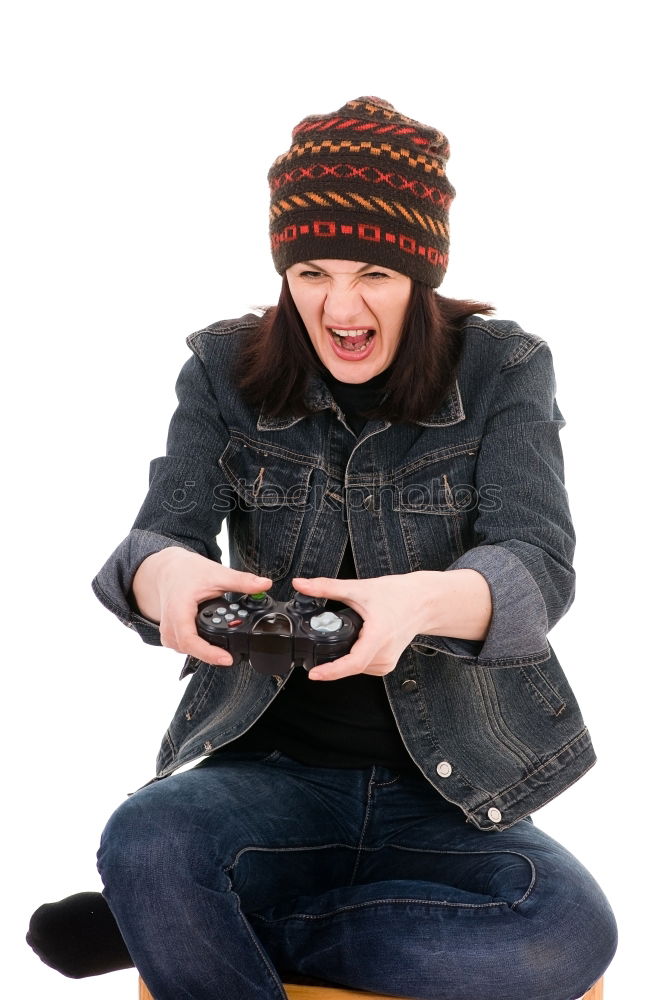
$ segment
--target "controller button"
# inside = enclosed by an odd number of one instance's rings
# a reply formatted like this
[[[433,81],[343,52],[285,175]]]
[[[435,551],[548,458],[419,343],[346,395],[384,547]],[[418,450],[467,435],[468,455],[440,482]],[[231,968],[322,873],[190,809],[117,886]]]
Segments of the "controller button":
[[[319,607],[318,599],[314,597],[296,592],[293,599],[292,603],[295,608],[300,611],[309,611]]]
[[[202,613],[203,617],[208,618],[212,616],[214,612],[210,609],[206,609],[202,611]]]
[[[228,605],[231,610],[237,611],[237,610],[240,606],[240,605],[236,603],[232,603]]]
[[[228,621],[229,621],[233,620],[236,616],[233,612],[229,612],[224,615],[224,618]]]
[[[241,618],[235,618],[231,620],[230,619],[229,623],[229,627],[234,627],[243,623]]]
[[[343,622],[341,618],[332,612],[326,611],[320,615],[314,616],[310,619],[310,625],[315,630],[326,634],[338,631],[343,626]]]
[[[212,618],[212,623],[217,624],[219,624],[223,622],[223,621],[222,617],[216,616]]]
[[[237,613],[239,617],[245,618],[248,616],[249,612],[244,609],[240,609]]]
[[[267,597],[266,592],[258,592],[253,594],[247,595],[247,600],[248,600],[254,603],[261,603],[265,601]]]
[[[215,609],[216,613],[219,614],[224,614],[227,610],[225,606],[220,606]]]

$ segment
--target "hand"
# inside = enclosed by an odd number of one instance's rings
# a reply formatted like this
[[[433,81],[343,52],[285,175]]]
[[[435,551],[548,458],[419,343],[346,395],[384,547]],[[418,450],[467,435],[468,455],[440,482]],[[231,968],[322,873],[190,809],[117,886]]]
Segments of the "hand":
[[[334,599],[342,602],[359,614],[364,622],[358,638],[349,653],[330,663],[317,666],[308,673],[311,680],[333,680],[359,673],[382,676],[394,670],[399,657],[419,631],[416,611],[419,606],[419,582],[417,573],[355,580],[343,580],[327,578],[296,578],[292,581],[295,588],[303,594]]]
[[[272,584],[271,579],[235,570],[179,546],[170,546],[144,559],[134,577],[133,592],[140,611],[147,617],[160,624],[161,645],[193,656],[209,664],[223,666],[232,665],[233,658],[230,652],[208,643],[198,635],[195,623],[198,606],[201,602],[229,591],[253,593],[268,589]]]

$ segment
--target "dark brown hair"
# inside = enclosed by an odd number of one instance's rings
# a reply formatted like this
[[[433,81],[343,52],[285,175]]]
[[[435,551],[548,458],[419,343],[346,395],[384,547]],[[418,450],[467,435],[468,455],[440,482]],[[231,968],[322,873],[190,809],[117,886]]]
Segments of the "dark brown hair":
[[[394,423],[412,422],[426,418],[438,408],[453,382],[461,348],[461,328],[463,320],[472,314],[493,312],[491,305],[467,300],[458,300],[440,296],[431,287],[414,280],[401,336],[386,388],[386,395],[379,407],[367,416],[388,419]],[[238,361],[237,384],[245,400],[271,416],[303,416],[309,412],[305,400],[305,391],[312,375],[326,371],[314,350],[291,294],[285,275],[278,304],[266,312],[254,334],[244,344]]]

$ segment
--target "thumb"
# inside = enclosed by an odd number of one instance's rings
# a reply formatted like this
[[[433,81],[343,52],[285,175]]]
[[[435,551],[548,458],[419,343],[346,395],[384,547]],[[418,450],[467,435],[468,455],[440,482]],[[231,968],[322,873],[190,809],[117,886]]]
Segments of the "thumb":
[[[243,593],[256,593],[267,589],[272,586],[272,580],[267,577],[257,575],[250,572],[231,570],[232,575],[231,580],[231,587],[226,589],[231,589]],[[228,577],[226,577],[226,583],[228,583]]]
[[[296,590],[309,596],[329,598],[345,601],[352,599],[352,587],[353,581],[333,578],[318,577],[316,578],[293,578],[292,583]]]

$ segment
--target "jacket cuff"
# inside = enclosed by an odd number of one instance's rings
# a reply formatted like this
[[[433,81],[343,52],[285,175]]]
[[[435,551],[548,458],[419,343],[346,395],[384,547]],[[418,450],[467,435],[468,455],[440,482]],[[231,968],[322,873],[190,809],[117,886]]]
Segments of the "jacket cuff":
[[[480,666],[515,666],[541,662],[549,657],[550,652],[546,636],[549,630],[546,606],[541,592],[532,575],[517,556],[501,545],[481,545],[469,550],[449,566],[447,570],[472,569],[482,574],[491,590],[493,611],[489,629],[483,642],[436,636],[417,637],[415,643],[471,659]]]
[[[92,585],[93,591],[104,607],[110,611],[126,626],[135,630],[146,643],[153,645],[161,645],[159,625],[144,617],[135,610],[131,597],[131,590],[134,576],[139,566],[148,556],[168,547],[177,546],[195,551],[188,546],[169,537],[152,532],[134,528],[114,551],[93,580]]]

